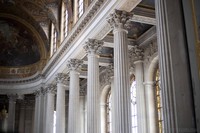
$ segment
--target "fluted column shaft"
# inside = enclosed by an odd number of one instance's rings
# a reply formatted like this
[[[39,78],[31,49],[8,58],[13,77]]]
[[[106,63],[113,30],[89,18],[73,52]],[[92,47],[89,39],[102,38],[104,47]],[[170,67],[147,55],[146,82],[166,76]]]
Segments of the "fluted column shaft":
[[[59,73],[57,76],[57,92],[56,107],[56,133],[65,133],[65,92],[66,86],[63,82],[63,81],[66,77],[67,76],[62,73]]]
[[[67,64],[67,66],[70,71],[70,81],[69,98],[69,107],[68,124],[68,133],[80,133],[80,100],[79,95],[80,91],[79,78],[79,74],[78,69],[82,62],[81,60],[75,59],[70,59]]]
[[[17,96],[15,95],[9,95],[8,98],[9,96],[9,101],[8,116],[8,130],[7,131],[11,133],[15,132],[15,112],[16,100]]]
[[[54,91],[55,87],[52,85],[51,85],[47,87],[47,94],[46,92],[47,98],[47,106],[45,114],[46,112],[46,121],[45,119],[46,123],[45,121],[46,127],[45,125],[46,129],[46,133],[53,133],[53,129],[54,125],[53,127],[54,121],[54,105],[55,101],[54,103],[55,97],[55,89]]]
[[[114,91],[114,101],[115,101],[114,105],[115,115],[116,120],[115,121],[115,129],[116,133],[131,133],[131,117],[130,102],[131,104],[130,97],[130,87],[129,83],[128,60],[128,50],[127,35],[127,31],[123,29],[115,29],[114,32],[114,77],[115,90]]]
[[[44,101],[43,92],[41,91],[43,91],[41,87],[40,93],[38,97],[39,101],[38,115],[38,121],[39,133],[43,133],[43,115],[44,109],[43,111],[44,107]]]
[[[35,105],[34,118],[34,133],[39,133],[39,123],[38,125],[39,121],[39,115],[38,117],[39,113],[38,115],[39,111],[39,93],[37,90],[35,93]]]
[[[115,114],[114,112],[115,121],[115,125],[114,123],[115,129],[115,133],[131,133],[131,111],[130,107],[131,101],[130,96],[129,71],[128,52],[127,31],[125,27],[127,22],[129,18],[129,14],[127,12],[121,11],[116,10],[110,17],[108,20],[109,24],[110,23],[114,30],[113,32],[114,36],[114,84],[115,88],[114,93],[114,106]]]
[[[144,83],[143,85],[144,80],[144,76],[143,61],[141,60],[139,60],[134,62],[135,66],[135,70],[136,84],[136,93],[137,109],[137,115],[138,131],[140,133],[147,133],[146,112],[146,105],[145,96]]]
[[[20,116],[19,121],[19,133],[25,133],[25,129],[24,131],[25,127],[25,104],[23,100],[21,100],[20,107],[20,113],[19,118]]]
[[[96,53],[92,53],[88,55],[88,73],[87,86],[88,84],[87,93],[87,115],[87,131],[88,133],[92,133],[97,132],[95,133],[100,133],[100,108],[99,85],[99,66],[98,55],[94,54]]]
[[[46,117],[47,113],[46,115],[47,109],[47,94],[46,89],[44,89],[43,96],[43,133],[47,132],[46,131]]]
[[[84,47],[86,50],[88,54],[88,69],[87,88],[87,133],[100,133],[100,98],[99,81],[99,59],[98,50],[102,45],[104,43],[94,39],[90,39],[86,44]]]
[[[163,109],[163,129],[165,133],[181,133],[186,132],[195,133],[196,129],[195,125],[194,103],[192,93],[191,80],[189,66],[188,55],[187,42],[185,38],[185,26],[183,13],[182,6],[182,1],[178,0],[179,1],[169,0],[155,0],[156,15],[157,21],[158,48],[159,56],[159,65],[161,77],[161,93]]]
[[[154,85],[155,86],[153,82],[145,82],[144,85],[145,85],[146,95],[146,103],[147,107],[146,105],[147,109],[146,108],[147,112],[147,117],[148,129],[148,133],[157,133],[158,131],[156,127],[157,123],[157,119],[156,121],[157,115],[155,101],[155,89]]]

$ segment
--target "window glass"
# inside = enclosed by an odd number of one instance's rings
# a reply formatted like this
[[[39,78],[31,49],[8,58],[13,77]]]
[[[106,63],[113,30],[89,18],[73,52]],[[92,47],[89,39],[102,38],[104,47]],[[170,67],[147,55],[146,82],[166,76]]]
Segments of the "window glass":
[[[83,13],[84,4],[83,0],[79,0],[78,3],[79,7],[78,5],[78,17],[81,17]]]
[[[131,109],[132,123],[132,133],[137,133],[137,109],[136,94],[136,81],[133,81],[131,87]]]
[[[163,108],[161,100],[162,100],[161,97],[161,90],[160,83],[161,85],[160,78],[160,74],[159,69],[157,69],[156,74],[156,79],[155,77],[156,83],[156,105],[157,109],[158,123],[159,133],[163,133],[163,125],[162,122],[163,124],[163,119],[162,110]]]

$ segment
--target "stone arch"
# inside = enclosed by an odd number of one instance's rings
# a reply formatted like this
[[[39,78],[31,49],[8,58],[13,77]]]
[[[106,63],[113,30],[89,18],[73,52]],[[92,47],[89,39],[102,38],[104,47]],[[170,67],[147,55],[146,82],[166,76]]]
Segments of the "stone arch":
[[[158,55],[156,55],[151,61],[149,66],[148,69],[147,73],[148,71],[147,76],[147,82],[153,81],[155,72],[156,68],[157,70],[158,62],[158,58],[159,60]]]
[[[101,133],[105,133],[106,131],[106,127],[107,129],[106,124],[106,116],[107,118],[106,114],[107,104],[106,106],[107,98],[107,97],[109,93],[110,90],[111,92],[111,86],[108,84],[107,84],[103,86],[101,90],[100,97],[100,104],[101,110],[100,108],[101,120]]]

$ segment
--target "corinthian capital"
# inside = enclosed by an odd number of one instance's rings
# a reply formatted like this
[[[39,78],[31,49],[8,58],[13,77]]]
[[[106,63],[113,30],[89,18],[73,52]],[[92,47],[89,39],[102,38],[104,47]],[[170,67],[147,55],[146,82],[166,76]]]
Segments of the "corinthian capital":
[[[56,76],[56,81],[59,83],[63,83],[68,77],[68,75],[64,73],[58,73]]]
[[[67,64],[67,68],[70,70],[77,70],[82,66],[83,62],[82,60],[76,59],[72,59],[68,60]]]
[[[130,22],[130,18],[134,15],[131,13],[127,13],[129,12],[119,10],[115,10],[113,14],[109,14],[111,15],[107,18],[107,21],[113,29],[116,28],[120,28],[125,29],[129,28]]]
[[[49,93],[55,94],[56,85],[54,84],[48,84],[46,88],[46,92]]]
[[[103,44],[103,41],[102,41],[95,39],[88,39],[88,40],[85,44],[83,48],[85,49],[87,53],[94,53],[99,54]]]
[[[129,52],[129,55],[132,61],[133,59],[133,61],[142,60],[143,59],[144,53],[143,49],[136,45],[134,46],[133,46]]]

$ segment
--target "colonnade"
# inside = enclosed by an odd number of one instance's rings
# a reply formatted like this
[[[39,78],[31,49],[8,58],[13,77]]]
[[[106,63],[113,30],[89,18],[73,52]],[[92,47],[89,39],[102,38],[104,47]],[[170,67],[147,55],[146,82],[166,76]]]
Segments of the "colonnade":
[[[176,55],[181,55],[181,52],[174,51],[171,49],[173,43],[179,44],[184,42],[175,39],[175,42],[171,42],[172,37],[168,35],[169,30],[167,25],[170,25],[169,20],[162,22],[162,18],[168,16],[166,7],[170,8],[161,1],[157,0],[156,8],[163,12],[157,12],[158,20],[158,28],[162,28],[158,32],[159,51],[160,59],[161,79],[163,91],[162,93],[164,106],[164,132],[183,132],[188,129],[195,132],[194,112],[190,111],[187,107],[193,108],[191,93],[189,85],[191,84],[186,72],[186,76],[176,75],[174,70],[178,71],[172,63],[178,60]],[[107,20],[113,29],[114,39],[114,78],[111,82],[112,86],[113,107],[112,122],[113,120],[112,129],[115,133],[132,133],[131,112],[130,86],[128,49],[127,32],[128,34],[127,28],[132,14],[122,11],[116,10]],[[43,89],[36,92],[35,103],[35,116],[34,133],[53,133],[53,119],[55,91],[57,88],[56,99],[56,133],[65,133],[65,121],[66,116],[65,111],[65,94],[66,86],[65,82],[67,81],[68,75],[63,73],[58,73],[56,77],[56,85],[50,85]],[[86,133],[101,133],[100,104],[99,65],[99,52],[103,45],[102,41],[94,39],[88,39],[88,40],[83,47],[86,51],[88,59],[87,93],[87,116]],[[144,82],[143,51],[136,45],[132,50],[132,56],[134,56],[135,72],[136,79],[138,114],[138,133],[156,133],[156,118],[155,116],[156,112],[154,107],[153,83],[151,82]],[[68,133],[80,133],[80,115],[79,76],[79,69],[83,61],[76,59],[70,59],[67,63],[67,67],[69,71],[70,84],[69,89],[69,102],[68,125]],[[172,82],[176,78],[174,77],[183,79],[184,83],[180,88],[179,82]],[[10,99],[9,106],[11,113],[14,108],[14,100]],[[186,102],[183,108],[178,105],[183,101]],[[187,70],[187,67],[178,66],[182,70]],[[11,122],[9,126],[12,130],[14,124]],[[8,115],[13,115],[11,119],[15,118],[13,113]],[[144,100],[146,95],[149,100]],[[177,113],[182,110],[183,113],[179,114]],[[180,17],[180,13],[175,15]],[[183,45],[178,45],[182,49]],[[187,101],[185,96],[190,99]],[[182,30],[184,28],[177,26]],[[182,62],[188,62],[183,59]],[[145,94],[145,89],[148,90]],[[174,48],[177,45],[173,45]],[[168,57],[167,54],[171,54]]]

